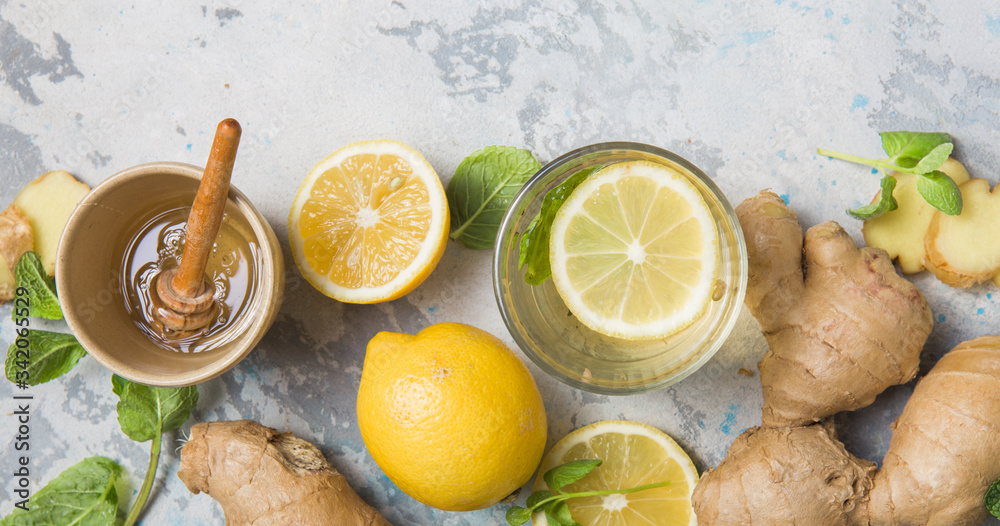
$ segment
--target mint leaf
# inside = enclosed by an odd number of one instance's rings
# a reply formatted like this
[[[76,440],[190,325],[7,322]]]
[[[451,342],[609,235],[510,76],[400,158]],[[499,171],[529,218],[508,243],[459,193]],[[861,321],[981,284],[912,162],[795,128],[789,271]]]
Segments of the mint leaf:
[[[88,457],[62,472],[31,497],[26,505],[27,509],[15,509],[12,513],[0,520],[0,526],[49,526],[53,525],[112,526],[116,521],[118,498],[114,485],[121,472],[121,467],[112,460],[102,457]]]
[[[564,501],[560,501],[554,503],[546,508],[545,513],[546,517],[549,521],[559,525],[568,526],[580,526],[573,518],[566,502]]]
[[[898,208],[898,204],[892,195],[896,183],[896,179],[890,175],[885,175],[881,182],[881,191],[880,198],[878,202],[856,208],[846,212],[853,217],[860,220],[868,220],[882,215]]]
[[[913,167],[912,172],[918,174],[926,174],[932,172],[938,168],[946,161],[953,151],[954,145],[949,142],[938,146],[929,152]]]
[[[446,190],[453,228],[451,238],[460,240],[466,247],[476,249],[489,249],[494,247],[499,226],[507,208],[523,185],[540,169],[541,165],[529,151],[507,146],[488,146],[471,154],[460,163]]]
[[[986,507],[993,516],[1000,519],[1000,479],[992,484],[986,493],[984,499]]]
[[[534,508],[541,502],[554,496],[553,493],[547,490],[540,490],[535,492],[527,498],[526,505],[528,509]]]
[[[178,429],[187,421],[198,400],[198,392],[195,386],[175,388],[150,387],[113,375],[112,380],[113,392],[121,398],[117,405],[118,420],[123,432],[136,442],[144,442],[160,436],[163,433]]]
[[[531,517],[532,513],[528,509],[515,506],[508,509],[505,515],[507,523],[513,526],[519,526],[527,522]]]
[[[569,462],[556,467],[546,472],[543,477],[550,490],[557,492],[564,486],[577,482],[588,474],[594,469],[602,464],[602,460],[596,459],[583,459]]]
[[[518,269],[523,268],[529,259],[529,253],[534,250],[534,239],[538,234],[534,233],[535,230],[539,222],[539,218],[537,215],[529,224],[525,231],[521,234],[520,239],[518,255]]]
[[[27,290],[28,310],[28,316],[50,319],[61,319],[63,316],[56,293],[54,280],[48,276],[38,254],[30,251],[24,253],[19,259],[15,268],[15,278],[18,287],[23,287]],[[14,319],[13,314],[18,309],[13,309],[11,318]]]
[[[962,194],[955,182],[943,172],[936,170],[922,176],[917,183],[917,190],[927,203],[946,214],[951,215],[960,215],[963,205]]]
[[[553,526],[572,526],[572,523],[566,523],[562,521],[552,513],[551,508],[557,503],[551,503],[551,505],[547,506],[543,511],[547,521],[547,523]]]
[[[951,142],[950,134],[944,133],[914,132],[903,131],[892,131],[879,133],[882,140],[883,149],[889,157],[887,160],[903,168],[913,168],[932,151],[939,146]],[[939,164],[931,169],[932,170],[941,165]]]
[[[577,186],[599,167],[591,167],[575,173],[545,195],[538,216],[531,222],[521,238],[519,258],[519,268],[527,266],[525,273],[525,281],[532,285],[539,285],[545,282],[551,275],[551,270],[549,258],[549,245],[551,226],[559,209]]]
[[[75,337],[69,334],[38,330],[32,330],[20,339],[28,342],[27,348],[18,348],[16,340],[8,349],[5,364],[5,377],[12,382],[23,381],[29,385],[36,385],[50,381],[70,371],[86,353]]]

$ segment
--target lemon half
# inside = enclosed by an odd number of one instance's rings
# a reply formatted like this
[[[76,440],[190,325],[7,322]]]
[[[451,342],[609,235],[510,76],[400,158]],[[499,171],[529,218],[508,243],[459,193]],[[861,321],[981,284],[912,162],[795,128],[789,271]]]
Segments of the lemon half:
[[[583,526],[695,526],[697,522],[690,499],[699,476],[691,460],[676,442],[663,432],[646,424],[629,421],[602,421],[575,430],[559,441],[546,456],[542,463],[533,491],[548,489],[543,477],[546,471],[570,461],[584,459],[600,459],[604,462],[584,478],[561,489],[562,493],[569,493],[630,488],[669,480],[669,485],[632,493],[574,498],[566,501],[574,519]],[[532,516],[533,526],[548,526],[543,513],[537,512]]]
[[[421,154],[401,142],[389,140],[355,142],[343,147],[315,165],[300,186],[289,215],[289,237],[295,262],[309,283],[328,296],[341,301],[353,303],[371,303],[396,299],[411,291],[427,277],[440,259],[446,246],[449,223],[449,212],[444,190],[437,174]]]
[[[550,255],[553,283],[571,312],[586,326],[605,335],[630,340],[642,340],[663,338],[686,328],[704,313],[710,301],[719,261],[719,235],[711,212],[696,187],[681,174],[668,166],[642,161],[633,161],[609,165],[594,173],[576,188],[557,213],[551,228]]]

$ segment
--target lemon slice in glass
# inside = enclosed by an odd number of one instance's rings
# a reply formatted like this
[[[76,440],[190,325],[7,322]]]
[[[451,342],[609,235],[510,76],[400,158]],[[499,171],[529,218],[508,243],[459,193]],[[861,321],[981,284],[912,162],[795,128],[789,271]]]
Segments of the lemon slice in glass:
[[[557,466],[574,460],[589,459],[601,459],[603,463],[582,479],[561,489],[561,493],[570,493],[632,488],[669,480],[669,485],[630,493],[574,498],[565,500],[575,521],[584,526],[694,526],[697,521],[691,505],[690,497],[698,480],[698,473],[691,460],[676,442],[663,432],[646,424],[628,421],[601,421],[573,431],[557,443],[543,460],[533,491],[548,489],[543,477],[544,473]],[[532,518],[533,526],[547,526],[548,522],[542,512],[535,512]]]
[[[696,187],[681,174],[667,166],[643,161],[632,161],[609,165],[594,173],[576,188],[557,213],[552,225],[550,241],[550,256],[553,284],[571,312],[586,326],[602,334],[628,340],[644,340],[664,338],[689,326],[704,313],[710,301],[720,257],[718,232],[712,214]]]
[[[389,140],[352,142],[322,160],[309,172],[298,191],[289,215],[289,236],[294,259],[307,281],[326,295],[341,301],[355,303],[371,303],[396,299],[414,289],[430,274],[445,250],[449,225],[449,211],[443,187],[435,171],[422,155],[401,142]]]

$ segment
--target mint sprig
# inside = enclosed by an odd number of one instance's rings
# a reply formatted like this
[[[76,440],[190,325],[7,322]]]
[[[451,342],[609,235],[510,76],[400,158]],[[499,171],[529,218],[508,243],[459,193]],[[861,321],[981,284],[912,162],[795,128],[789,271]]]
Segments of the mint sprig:
[[[574,498],[636,492],[669,485],[669,481],[649,484],[632,488],[568,493],[561,493],[561,489],[584,478],[603,462],[598,459],[584,459],[565,463],[546,472],[542,477],[550,489],[537,491],[527,498],[526,507],[515,506],[507,510],[506,519],[510,526],[519,526],[527,522],[534,512],[541,510],[551,526],[580,526],[572,517],[566,500]]]
[[[819,148],[816,153],[829,157],[874,167],[886,172],[882,182],[882,195],[879,202],[847,211],[851,215],[859,219],[870,219],[895,209],[895,200],[891,198],[891,193],[896,181],[888,172],[908,173],[919,176],[918,191],[928,204],[948,215],[959,215],[962,209],[962,200],[961,193],[952,179],[938,169],[946,161],[953,151],[954,145],[949,134],[945,133],[911,132],[907,131],[880,132],[884,151],[889,157],[882,159],[870,159]]]
[[[189,418],[197,403],[199,396],[196,386],[176,388],[152,387],[130,381],[116,375],[112,375],[112,390],[120,399],[117,405],[118,420],[123,432],[133,440],[139,442],[151,441],[150,459],[143,485],[124,522],[124,526],[131,526],[136,523],[151,491],[158,465],[163,434],[180,428]]]

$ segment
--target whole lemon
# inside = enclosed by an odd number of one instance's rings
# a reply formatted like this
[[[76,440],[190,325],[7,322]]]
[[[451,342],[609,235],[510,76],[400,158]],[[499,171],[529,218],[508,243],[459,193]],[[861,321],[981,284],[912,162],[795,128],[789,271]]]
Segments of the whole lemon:
[[[412,335],[380,331],[369,343],[361,377],[357,408],[359,429],[369,452],[388,477],[404,492],[424,504],[448,511],[466,511],[490,507],[526,483],[539,464],[546,443],[547,425],[543,402],[531,374],[519,358],[496,337],[475,327],[456,323],[439,323]]]

